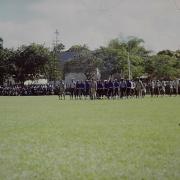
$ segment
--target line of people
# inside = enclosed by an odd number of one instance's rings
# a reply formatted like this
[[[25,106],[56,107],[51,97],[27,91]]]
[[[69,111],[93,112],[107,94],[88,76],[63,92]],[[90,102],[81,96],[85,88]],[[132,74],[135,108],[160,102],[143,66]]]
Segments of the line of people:
[[[140,80],[136,82],[123,79],[121,79],[121,81],[116,80],[112,81],[113,80],[106,81],[108,80],[103,81],[101,80],[97,81],[93,80],[90,81],[86,80],[85,82],[81,81],[74,82],[74,80],[69,84],[68,84],[67,88],[70,94],[70,99],[82,99],[83,95],[85,98],[90,97],[90,99],[101,99],[106,97],[106,98],[110,99],[115,98],[119,98],[117,97],[123,98],[125,95],[128,99],[128,97],[136,94],[137,98],[138,97],[145,95],[145,89],[143,84]]]
[[[65,86],[63,82],[61,80],[60,86],[59,84],[57,91],[59,96],[59,100],[65,98],[65,91],[70,95],[70,99],[80,99],[89,97],[91,99],[104,99],[102,98],[113,99],[122,98],[137,97],[135,98],[143,97],[147,94],[151,94],[152,98],[153,96],[166,95],[166,94],[171,96],[171,95],[175,94],[175,95],[179,94],[180,90],[180,87],[179,80],[173,81],[158,81],[160,80],[154,81],[144,82],[140,79],[134,80],[136,81],[130,80],[126,80],[122,78],[119,82],[116,78],[116,80],[108,80],[110,81],[104,80],[106,81],[98,80],[100,81],[90,80],[91,81],[86,80],[85,82],[81,81],[76,81],[76,82],[72,79],[70,83]]]
[[[165,96],[163,95],[168,95],[172,96],[174,93],[174,95],[178,95],[180,92],[180,83],[178,79],[177,80],[171,81],[159,81],[161,80],[154,81],[154,80],[147,83],[147,85],[146,89],[148,89],[148,90],[151,95],[151,97],[156,96],[158,97],[160,95]]]
[[[54,95],[58,95],[60,99],[65,98],[65,95],[70,95],[70,99],[88,99],[86,98],[95,99],[102,99],[104,98],[111,99],[135,97],[143,97],[147,94],[150,94],[152,97],[157,96],[155,97],[167,95],[171,96],[180,94],[180,85],[179,80],[171,81],[158,81],[160,80],[152,81],[143,81],[139,79],[135,80],[136,81],[123,79],[119,80],[111,80],[107,81],[107,80],[102,81],[102,80],[97,81],[93,80],[79,81],[75,81],[72,79],[71,83],[66,84],[62,81],[60,81],[59,85],[55,86],[51,84],[41,85],[22,85],[4,86],[0,86],[0,96],[27,96]]]

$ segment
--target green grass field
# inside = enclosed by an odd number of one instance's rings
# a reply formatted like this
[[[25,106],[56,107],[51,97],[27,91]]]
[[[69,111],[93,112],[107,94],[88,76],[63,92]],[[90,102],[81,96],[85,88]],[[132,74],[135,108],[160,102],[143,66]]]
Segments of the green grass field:
[[[99,180],[124,179],[151,180],[156,179],[164,179],[180,180],[180,97],[153,98],[122,100],[107,100],[91,101],[87,100],[81,101],[70,100],[60,101],[54,96],[50,97],[0,97],[0,180],[19,180],[23,179],[28,180],[32,179],[49,180],[58,180],[95,179]]]

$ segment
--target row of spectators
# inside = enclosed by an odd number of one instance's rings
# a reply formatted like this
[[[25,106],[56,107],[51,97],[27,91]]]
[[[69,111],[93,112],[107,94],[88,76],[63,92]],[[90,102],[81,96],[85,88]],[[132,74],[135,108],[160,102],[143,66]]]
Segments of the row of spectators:
[[[0,96],[32,96],[49,95],[53,95],[54,93],[54,86],[52,85],[14,85],[12,86],[0,86]]]

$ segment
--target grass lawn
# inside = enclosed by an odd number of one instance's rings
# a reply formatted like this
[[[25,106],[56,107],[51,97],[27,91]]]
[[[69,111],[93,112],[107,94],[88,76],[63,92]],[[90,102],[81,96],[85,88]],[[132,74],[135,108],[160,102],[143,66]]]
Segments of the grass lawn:
[[[124,179],[147,179],[151,180],[156,179],[164,179],[180,180],[180,97],[153,98],[122,100],[107,100],[91,101],[87,100],[81,101],[70,100],[60,101],[54,96],[49,97],[0,97],[0,180],[22,180],[20,179],[31,180],[37,179],[44,180],[58,180],[95,179],[99,180]]]

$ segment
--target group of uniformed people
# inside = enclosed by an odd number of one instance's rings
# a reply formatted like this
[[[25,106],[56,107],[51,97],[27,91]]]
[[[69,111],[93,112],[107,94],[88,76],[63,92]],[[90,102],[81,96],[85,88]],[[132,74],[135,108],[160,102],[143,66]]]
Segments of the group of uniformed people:
[[[92,80],[89,81],[87,79],[85,82],[81,81],[76,81],[75,83],[73,79],[70,84],[69,83],[67,89],[68,87],[70,94],[70,98],[73,99],[82,99],[82,96],[86,97],[84,98],[90,97],[90,99],[100,99],[105,98],[105,97],[109,99],[121,97],[122,99],[124,96],[128,97],[132,95],[137,91],[137,96],[139,96],[142,94],[138,91],[142,91],[144,88],[142,81],[139,80],[138,82],[131,81],[129,80],[121,79],[120,81],[116,80],[103,80],[105,81],[99,80],[98,81]]]
[[[147,89],[148,89],[152,97],[155,96],[157,96],[162,95],[162,96],[167,94],[168,95],[172,96],[173,94],[176,95],[180,94],[180,82],[178,78],[177,80],[171,81],[167,81],[153,80],[148,83],[147,84],[146,90]]]
[[[160,80],[144,82],[140,79],[136,79],[135,81],[131,80],[126,80],[122,78],[121,80],[116,80],[118,79],[112,80],[103,80],[105,81],[99,80],[97,81],[93,80],[79,81],[75,81],[72,79],[70,83],[65,85],[62,80],[60,83],[58,87],[57,86],[57,90],[59,97],[59,99],[65,98],[65,94],[67,93],[70,95],[70,99],[81,99],[89,97],[91,99],[102,99],[104,98],[111,99],[135,97],[140,98],[138,97],[143,97],[147,94],[151,94],[152,98],[154,96],[164,95],[166,94],[171,96],[171,95],[175,94],[175,95],[179,94],[180,90],[180,87],[179,80],[171,81],[158,81]]]
[[[66,84],[62,81],[57,85],[50,84],[42,85],[22,85],[4,86],[0,86],[0,96],[26,96],[49,95],[58,95],[60,99],[65,99],[65,95],[70,95],[70,99],[88,99],[86,98],[93,99],[104,99],[102,98],[113,99],[135,97],[143,97],[147,94],[151,94],[151,97],[155,97],[167,95],[171,96],[180,94],[180,85],[179,80],[169,81],[152,80],[150,81],[143,81],[140,79],[132,80],[128,80],[121,78],[123,79],[117,80],[118,79],[112,80],[97,80],[76,81],[72,79],[70,83]]]

